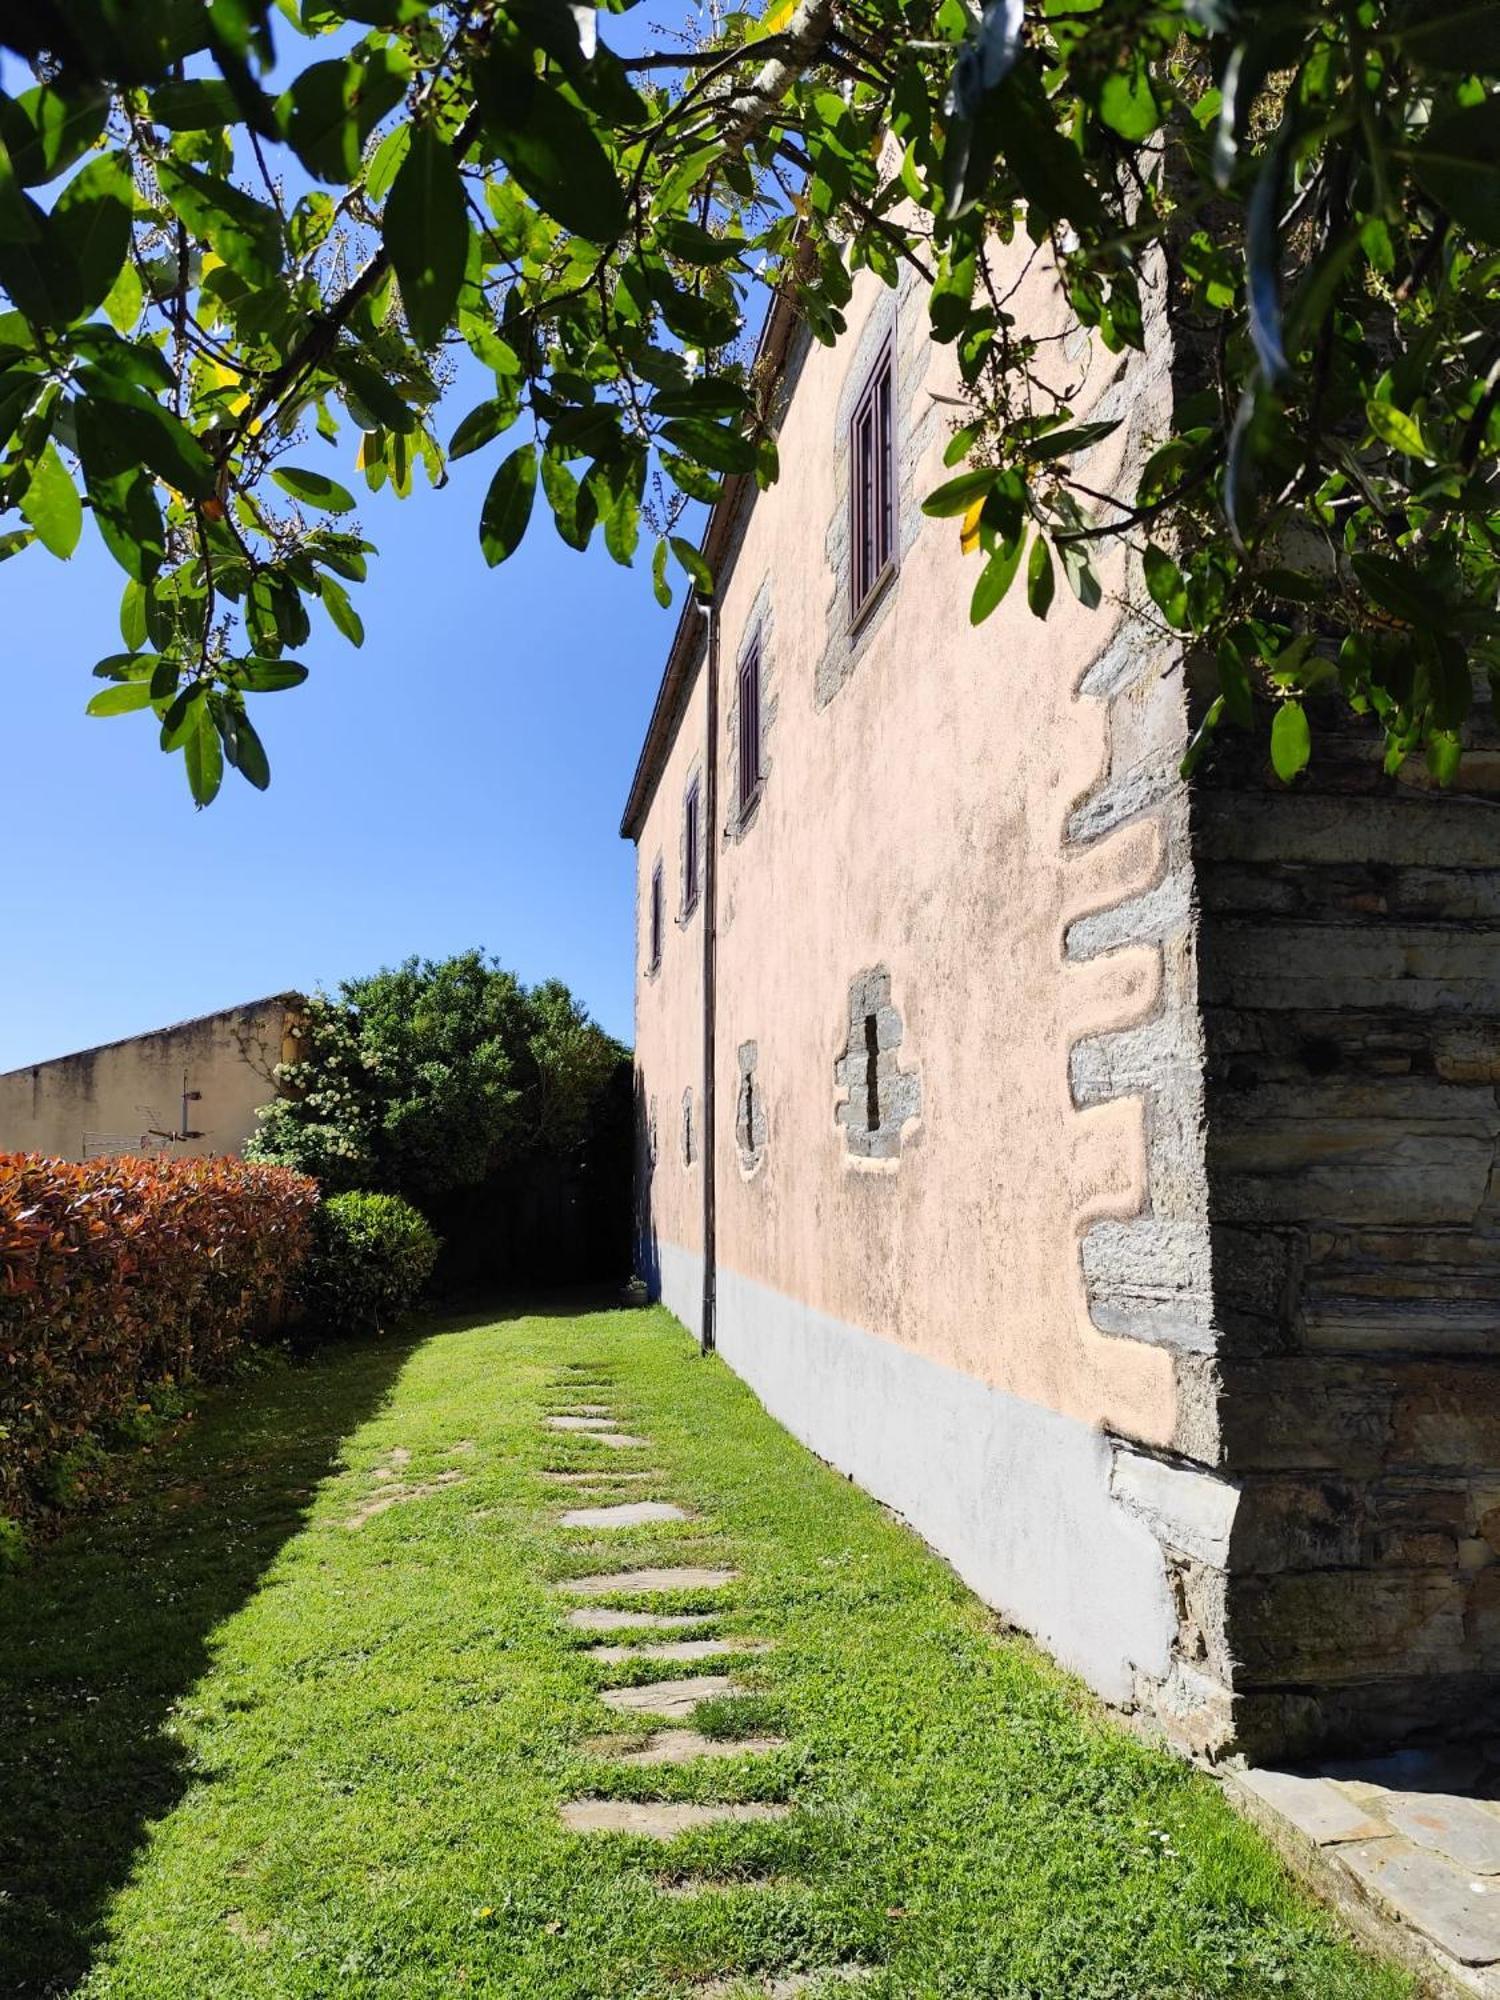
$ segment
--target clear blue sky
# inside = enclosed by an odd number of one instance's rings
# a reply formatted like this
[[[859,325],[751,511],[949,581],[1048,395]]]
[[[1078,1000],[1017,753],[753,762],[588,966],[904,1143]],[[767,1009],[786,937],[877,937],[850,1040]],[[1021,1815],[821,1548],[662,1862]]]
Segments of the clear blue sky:
[[[151,717],[86,718],[93,661],[120,648],[116,613],[124,581],[87,523],[80,550],[64,565],[36,546],[0,566],[4,628],[0,779],[10,861],[0,881],[0,1070],[18,1066],[286,988],[307,988],[403,959],[483,945],[526,980],[561,976],[610,1032],[632,1037],[633,850],[617,836],[618,821],[675,619],[650,596],[648,534],[634,570],[618,569],[600,547],[580,556],[560,543],[540,494],[525,544],[507,565],[486,569],[476,530],[483,489],[509,438],[459,463],[441,492],[418,483],[406,502],[368,494],[351,468],[357,436],[351,429],[335,450],[313,435],[289,460],[331,471],[360,495],[359,523],[380,552],[356,598],[368,632],[362,651],[349,647],[314,604],[312,641],[298,653],[312,671],[301,689],[251,699],[274,773],[265,795],[228,770],[217,802],[195,811],[177,758],[160,754]],[[444,437],[483,388],[445,398]]]

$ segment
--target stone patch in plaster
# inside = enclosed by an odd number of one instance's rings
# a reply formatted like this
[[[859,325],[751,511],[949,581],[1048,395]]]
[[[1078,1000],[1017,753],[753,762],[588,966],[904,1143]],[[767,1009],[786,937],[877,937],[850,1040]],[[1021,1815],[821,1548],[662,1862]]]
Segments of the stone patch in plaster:
[[[883,965],[858,973],[850,985],[846,1042],[834,1065],[834,1082],[841,1095],[835,1109],[835,1120],[843,1130],[849,1155],[857,1161],[893,1161],[899,1158],[905,1127],[920,1117],[922,1105],[921,1070],[901,1067],[898,1053],[905,1033],[902,1016],[891,1000],[891,975]]]
[[[737,1053],[740,1080],[737,1090],[735,1112],[735,1138],[741,1172],[747,1178],[752,1177],[764,1161],[767,1142],[767,1125],[763,1090],[758,1073],[758,1042],[747,1041],[740,1044]]]

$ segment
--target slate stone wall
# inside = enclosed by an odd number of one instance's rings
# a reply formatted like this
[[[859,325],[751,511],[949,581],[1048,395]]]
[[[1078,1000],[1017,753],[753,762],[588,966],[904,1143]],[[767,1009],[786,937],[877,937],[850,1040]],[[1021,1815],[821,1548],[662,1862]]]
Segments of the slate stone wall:
[[[1383,775],[1372,731],[1318,728],[1311,769],[1289,789],[1267,774],[1258,748],[1226,739],[1192,802],[1222,1468],[1240,1485],[1223,1612],[1240,1742],[1295,1751],[1500,1729],[1500,1196],[1494,1172],[1500,1133],[1500,827],[1494,725],[1488,716],[1456,796]]]

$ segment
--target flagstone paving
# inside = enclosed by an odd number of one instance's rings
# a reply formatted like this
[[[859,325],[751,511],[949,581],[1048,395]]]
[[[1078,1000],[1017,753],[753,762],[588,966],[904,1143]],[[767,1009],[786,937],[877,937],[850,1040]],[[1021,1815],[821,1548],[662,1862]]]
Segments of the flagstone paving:
[[[562,1525],[571,1528],[628,1528],[659,1523],[685,1521],[691,1518],[687,1510],[672,1503],[649,1501],[636,1501],[607,1506],[577,1508],[568,1510],[561,1517]]]
[[[1312,1849],[1326,1889],[1347,1908],[1394,1923],[1412,1964],[1435,1963],[1454,1988],[1491,2000],[1500,2000],[1500,1753],[1491,1762],[1490,1745],[1476,1745],[1472,1751],[1419,1749],[1301,1769],[1251,1768],[1228,1780],[1258,1819],[1288,1844]]]
[[[566,1622],[573,1629],[585,1631],[612,1631],[637,1628],[693,1628],[711,1619],[717,1614],[705,1612],[670,1613],[589,1606],[577,1608],[568,1613]]]
[[[581,1799],[565,1803],[560,1810],[564,1826],[573,1833],[618,1833],[666,1840],[688,1831],[716,1825],[772,1821],[788,1818],[793,1810],[787,1805],[753,1802],[709,1804]]]
[[[768,1650],[765,1644],[741,1640],[713,1638],[637,1645],[613,1644],[596,1645],[583,1649],[583,1657],[601,1664],[613,1664],[638,1660],[658,1660],[688,1662],[704,1658],[728,1655],[747,1656]]]
[[[621,1739],[597,1739],[588,1746],[597,1757],[628,1768],[689,1764],[700,1760],[758,1755],[787,1747],[785,1738],[768,1735],[724,1739],[707,1737],[689,1727],[658,1731],[644,1747],[618,1747]],[[633,1739],[623,1739],[628,1746]]]

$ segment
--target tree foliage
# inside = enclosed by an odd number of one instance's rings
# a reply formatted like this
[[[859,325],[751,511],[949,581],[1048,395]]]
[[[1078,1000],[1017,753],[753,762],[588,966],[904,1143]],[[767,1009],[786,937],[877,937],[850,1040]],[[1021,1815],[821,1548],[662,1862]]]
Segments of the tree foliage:
[[[443,961],[409,960],[398,968],[343,982],[336,996],[317,995],[306,1004],[301,1059],[277,1072],[286,1095],[263,1110],[245,1157],[288,1165],[318,1178],[327,1193],[365,1189],[403,1197],[431,1215],[449,1196],[569,1156],[584,1140],[592,1112],[626,1053],[592,1021],[559,981],[527,988],[482,953],[472,950]]]
[[[1290,778],[1310,749],[1304,695],[1328,688],[1376,720],[1393,766],[1419,746],[1451,778],[1476,671],[1495,668],[1496,457],[1500,447],[1500,9],[1490,0],[780,0],[762,17],[716,10],[700,41],[654,33],[623,0],[607,11],[551,0],[37,0],[0,11],[0,42],[33,66],[34,85],[0,104],[0,473],[1,551],[73,552],[87,514],[124,573],[120,650],[99,662],[94,714],[148,713],[205,804],[229,762],[257,787],[269,780],[258,698],[302,681],[314,605],[355,645],[363,631],[349,588],[367,574],[352,487],[441,485],[448,459],[479,451],[494,468],[477,529],[488,562],[509,557],[543,501],[565,541],[630,563],[650,540],[653,588],[669,602],[671,566],[711,588],[680,515],[736,475],[775,478],[767,383],[752,366],[744,322],[762,283],[791,285],[816,336],[836,340],[857,269],[895,283],[904,263],[929,278],[933,338],[955,344],[973,405],[952,441],[956,478],[929,499],[987,553],[971,613],[988,616],[1024,571],[1030,609],[1045,618],[1061,580],[1096,604],[1095,546],[1123,536],[1142,550],[1154,614],[1217,665],[1220,692],[1206,719],[1251,724],[1257,695],[1275,700],[1272,760]],[[989,245],[1023,236],[1044,251],[1076,319],[1112,351],[1143,345],[1143,290],[1162,284],[1201,378],[1129,492],[1096,489],[1087,473],[1099,426],[1080,422],[998,289]],[[456,422],[439,407],[459,348],[485,373],[485,395]]]

